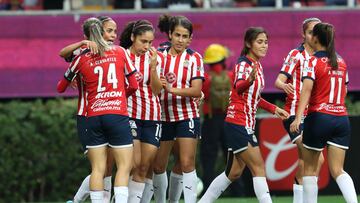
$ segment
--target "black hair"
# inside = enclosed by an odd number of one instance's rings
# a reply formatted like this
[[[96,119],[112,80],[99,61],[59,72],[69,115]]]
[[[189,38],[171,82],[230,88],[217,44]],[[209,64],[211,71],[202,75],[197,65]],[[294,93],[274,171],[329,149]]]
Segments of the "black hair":
[[[316,36],[319,42],[322,46],[326,47],[326,51],[329,59],[329,62],[331,66],[333,69],[337,69],[338,67],[337,56],[335,50],[335,45],[334,41],[335,35],[334,26],[330,24],[326,23],[319,23],[315,25],[313,29],[313,36]]]
[[[247,44],[251,45],[256,39],[259,36],[257,35],[264,33],[268,38],[268,35],[264,28],[260,27],[251,27],[247,29],[244,37],[244,41],[243,48],[241,52],[241,56],[244,56],[248,54],[250,50],[250,47],[247,46]]]
[[[141,35],[146,32],[148,31],[155,32],[155,31],[152,25],[149,21],[145,20],[139,20],[137,21],[133,21],[128,23],[121,34],[120,39],[120,46],[121,46],[127,49],[128,48],[132,45],[131,37],[132,33],[134,37]]]
[[[188,30],[190,35],[191,36],[193,32],[193,26],[190,20],[184,16],[171,16],[166,14],[159,16],[158,27],[162,33],[166,33],[169,39],[169,34],[173,32],[174,31],[176,26],[181,26]]]

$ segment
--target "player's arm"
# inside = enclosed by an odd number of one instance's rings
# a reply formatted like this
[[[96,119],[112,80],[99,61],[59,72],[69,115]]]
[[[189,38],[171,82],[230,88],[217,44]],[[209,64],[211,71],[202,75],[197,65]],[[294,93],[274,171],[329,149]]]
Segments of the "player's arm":
[[[134,73],[136,72],[134,72],[130,73],[130,74],[126,76],[128,81],[128,85],[125,90],[126,94],[126,97],[128,97],[134,93],[138,88],[138,83],[136,79],[135,75]]]
[[[163,64],[162,60],[159,64],[157,60],[158,56],[156,49],[153,46],[152,48],[151,46],[150,51],[152,55],[151,57],[150,68],[150,85],[152,92],[156,95],[158,95],[162,89],[163,87],[160,79],[158,75],[157,69],[161,69]]]
[[[300,98],[297,111],[296,114],[295,119],[291,125],[290,126],[290,131],[293,132],[299,132],[299,126],[301,122],[302,116],[309,102],[314,82],[312,78],[304,78],[303,80],[303,84],[300,96]]]
[[[239,95],[246,91],[252,84],[255,79],[256,81],[257,75],[257,67],[253,68],[251,72],[247,78],[246,79],[246,75],[242,73],[240,73],[237,81],[235,85],[236,91]]]
[[[71,44],[67,46],[60,50],[59,54],[61,58],[66,58],[70,57],[75,50],[83,46],[85,46],[90,49],[92,53],[96,53],[97,51],[97,47],[96,43],[88,40],[82,40],[82,41]]]
[[[281,72],[278,76],[275,82],[275,87],[279,89],[284,91],[287,94],[289,94],[294,92],[294,88],[292,84],[290,83],[286,83],[286,82],[288,78],[288,76]]]
[[[81,57],[82,56],[78,56],[78,57],[74,59],[65,73],[63,78],[57,83],[57,90],[59,93],[63,93],[75,78],[77,75],[78,70]]]
[[[165,89],[169,92],[176,95],[184,97],[201,97],[201,92],[203,80],[202,78],[196,78],[191,81],[191,87],[187,88],[176,88],[170,87],[172,86],[165,81]]]
[[[263,109],[272,114],[274,114],[278,117],[284,120],[288,118],[289,116],[288,112],[267,101],[265,99],[261,98],[259,102],[259,107]]]

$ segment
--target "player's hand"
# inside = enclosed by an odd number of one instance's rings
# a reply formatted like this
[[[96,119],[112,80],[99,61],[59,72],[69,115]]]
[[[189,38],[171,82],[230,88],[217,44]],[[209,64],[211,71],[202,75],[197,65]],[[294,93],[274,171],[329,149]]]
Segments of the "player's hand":
[[[91,53],[96,54],[99,52],[98,49],[97,44],[95,42],[87,40],[83,40],[82,44],[83,43],[89,50],[90,48]]]
[[[299,127],[301,123],[301,119],[294,118],[296,119],[291,123],[290,128],[290,132],[295,133],[295,132],[299,133]]]
[[[196,98],[193,98],[193,101],[199,106],[202,104],[205,98],[205,96],[203,92],[201,90],[201,96]]]
[[[160,77],[160,81],[164,89],[165,89],[165,88],[167,84],[166,78],[165,77],[161,75]]]
[[[282,88],[286,94],[289,94],[294,93],[294,86],[292,84],[288,83],[286,85],[285,83],[282,87]]]
[[[77,89],[78,85],[77,87],[77,79],[76,78],[70,83],[70,87],[74,89]]]
[[[257,65],[253,66],[253,68],[249,76],[249,82],[251,83],[256,80],[257,76],[257,66],[255,66]]]
[[[276,107],[275,111],[275,115],[281,119],[284,120],[289,118],[289,113],[286,111],[278,107]]]
[[[157,61],[157,52],[155,48],[153,47],[152,46],[149,50],[151,54],[150,63],[150,68],[152,69],[156,69]]]

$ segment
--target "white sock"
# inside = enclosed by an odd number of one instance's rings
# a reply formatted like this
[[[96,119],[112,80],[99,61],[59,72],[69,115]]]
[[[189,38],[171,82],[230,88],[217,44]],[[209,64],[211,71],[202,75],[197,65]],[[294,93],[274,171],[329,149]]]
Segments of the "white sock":
[[[188,173],[183,172],[183,184],[184,198],[184,202],[189,203],[195,203],[197,199],[197,179],[196,170],[193,171]]]
[[[112,182],[112,177],[110,176],[106,177],[104,179],[104,203],[110,203],[111,196]]]
[[[198,203],[212,203],[216,201],[219,197],[227,188],[232,182],[228,178],[225,173],[226,172],[223,172],[213,180],[207,190]]]
[[[180,199],[183,187],[183,176],[175,173],[171,171],[169,181],[169,202],[172,203],[178,203]]]
[[[115,203],[127,203],[128,199],[128,195],[129,191],[128,192],[128,187],[124,186],[120,186],[118,187],[114,187],[114,193],[115,199]]]
[[[104,193],[104,191],[102,190],[100,191],[90,191],[90,198],[92,203],[103,203],[104,201],[103,197]]]
[[[167,176],[166,172],[163,173],[159,174],[155,174],[154,173],[153,178],[154,196],[155,200],[156,203],[165,203],[166,201],[166,191],[168,184]]]
[[[88,175],[83,181],[77,192],[74,197],[74,203],[77,203],[82,202],[86,200],[90,194],[90,175]]]
[[[145,185],[145,183],[137,182],[131,179],[129,181],[129,193],[128,202],[131,203],[140,203]]]
[[[303,187],[302,185],[294,184],[293,185],[293,203],[303,203]]]
[[[336,179],[336,181],[347,203],[358,203],[357,198],[357,197],[353,181],[351,177],[345,172],[343,174],[339,175]]]
[[[303,201],[307,203],[317,203],[318,189],[317,181],[317,177],[315,176],[304,176],[303,179]]]
[[[272,202],[269,191],[267,183],[265,177],[253,177],[253,181],[254,191],[259,202],[260,203],[270,203]]]
[[[145,182],[145,186],[140,203],[150,203],[153,195],[154,193],[153,182],[154,181],[150,179],[146,179]]]

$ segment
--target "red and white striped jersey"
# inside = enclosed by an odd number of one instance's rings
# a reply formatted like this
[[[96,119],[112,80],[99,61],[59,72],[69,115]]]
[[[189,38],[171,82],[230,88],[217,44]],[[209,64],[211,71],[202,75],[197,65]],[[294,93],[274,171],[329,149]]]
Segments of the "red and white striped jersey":
[[[337,59],[338,63],[338,69],[333,70],[328,61],[327,53],[324,51],[320,51],[315,53],[313,57],[310,58],[309,62],[305,64],[303,75],[303,79],[310,79],[314,81],[308,108],[308,113],[315,112],[320,112],[333,115],[340,116],[347,115],[347,112],[345,104],[345,99],[347,92],[346,86],[348,83],[348,77],[347,68],[345,62],[339,55]]]
[[[128,115],[127,108],[127,100],[125,94],[125,75],[129,75],[136,72],[136,70],[133,66],[129,57],[124,48],[117,46],[113,46],[111,49],[105,52],[105,56],[95,55],[91,54],[89,51],[85,51],[75,58],[65,74],[66,79],[71,80],[78,74],[82,75],[87,94],[88,105],[87,106],[87,116],[94,116],[108,114],[118,114],[126,116]]]
[[[77,115],[82,116],[86,116],[87,110],[86,112],[87,99],[87,95],[85,89],[85,85],[81,75],[77,75],[76,79],[78,91],[78,110]],[[73,52],[69,57],[65,58],[65,61],[70,62],[72,62],[74,58],[81,54],[81,53],[87,49],[87,47],[85,46],[83,46],[79,48],[73,51]]]
[[[290,94],[288,94],[286,98],[286,102],[284,108],[291,116],[295,115],[300,97],[300,93],[302,88],[302,74],[305,61],[309,60],[310,56],[303,45],[302,43],[302,45],[295,49],[291,50],[286,59],[285,60],[280,72],[281,73],[287,76],[288,79],[287,79],[286,83],[288,83],[292,84],[294,88],[294,92]],[[306,115],[306,111],[305,110],[304,115]]]
[[[191,88],[191,81],[195,79],[204,79],[204,71],[202,58],[200,54],[190,49],[186,49],[183,53],[173,56],[168,53],[170,46],[169,48],[162,50],[164,56],[165,64],[164,71],[163,75],[164,75],[168,83],[172,84],[172,88]],[[185,120],[191,118],[195,118],[199,117],[199,108],[196,102],[194,102],[192,97],[183,97],[172,94],[165,91],[161,92],[160,100],[162,107],[162,120],[170,122]]]
[[[264,88],[265,83],[264,78],[263,69],[260,63],[253,60],[245,56],[239,58],[238,62],[233,70],[235,79],[234,84],[230,93],[229,105],[227,110],[227,114],[225,120],[227,122],[243,126],[247,129],[249,134],[252,134],[255,128],[255,117],[259,102],[261,98],[261,93]],[[249,88],[239,95],[236,90],[236,82],[240,80],[247,80],[254,67],[257,68],[257,77],[249,87]]]
[[[154,95],[150,86],[150,65],[151,55],[149,51],[144,54],[140,56],[135,56],[137,55],[131,53],[128,48],[127,52],[130,56],[130,58],[135,68],[137,69],[136,76],[139,86],[138,90],[130,96],[128,98],[128,109],[129,117],[142,120],[146,120],[161,121],[161,110],[160,101],[158,95]],[[158,76],[163,72],[164,66],[164,58],[162,53],[158,52],[157,62],[158,62],[156,69]]]

